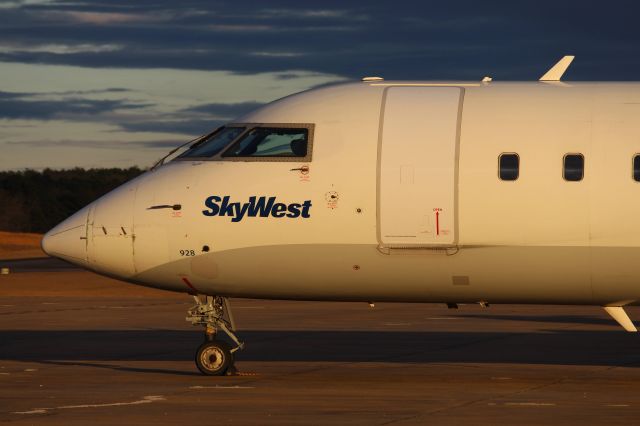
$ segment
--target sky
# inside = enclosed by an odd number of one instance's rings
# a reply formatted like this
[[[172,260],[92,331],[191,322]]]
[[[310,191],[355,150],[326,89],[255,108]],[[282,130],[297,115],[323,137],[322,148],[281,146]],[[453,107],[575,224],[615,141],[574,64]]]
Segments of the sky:
[[[275,99],[320,85],[350,81],[373,75],[392,80],[479,80],[488,75],[496,81],[535,80],[566,53],[577,57],[565,76],[565,80],[640,80],[640,2],[633,0],[539,2],[512,0],[386,1],[176,0],[0,0],[0,170],[86,167],[148,167],[171,148],[207,132],[228,121]]]

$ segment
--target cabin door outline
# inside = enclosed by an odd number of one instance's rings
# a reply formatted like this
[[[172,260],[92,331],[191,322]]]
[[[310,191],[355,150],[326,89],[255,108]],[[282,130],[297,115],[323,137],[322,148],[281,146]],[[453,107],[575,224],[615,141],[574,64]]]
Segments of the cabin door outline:
[[[377,237],[380,247],[391,248],[437,248],[456,247],[458,243],[458,177],[460,129],[464,89],[456,86],[390,86],[383,91],[378,142],[377,188]]]

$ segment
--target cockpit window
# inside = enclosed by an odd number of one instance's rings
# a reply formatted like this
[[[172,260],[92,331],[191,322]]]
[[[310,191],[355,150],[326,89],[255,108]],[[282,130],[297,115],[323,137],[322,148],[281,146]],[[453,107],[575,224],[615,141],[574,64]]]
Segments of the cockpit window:
[[[312,162],[312,156],[315,124],[309,123],[232,123],[198,139],[195,143],[191,141],[188,149],[175,154],[170,160],[199,161],[230,161],[253,162]],[[158,164],[164,164],[167,157],[183,148],[181,146],[173,151]]]
[[[239,136],[247,127],[222,127],[195,144],[187,151],[178,158],[195,157],[210,157],[214,156],[224,149],[229,144]]]
[[[307,157],[309,132],[307,128],[287,128],[255,127],[246,133],[227,150],[222,156],[227,157]]]

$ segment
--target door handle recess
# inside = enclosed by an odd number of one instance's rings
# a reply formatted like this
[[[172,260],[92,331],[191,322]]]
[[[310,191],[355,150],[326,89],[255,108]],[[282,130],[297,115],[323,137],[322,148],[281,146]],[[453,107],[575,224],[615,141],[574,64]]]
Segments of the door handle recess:
[[[181,210],[181,205],[179,204],[175,204],[173,205],[156,205],[148,207],[147,210],[166,209],[171,209],[175,211],[177,211]]]
[[[303,173],[308,173],[309,171],[309,166],[302,166],[302,167],[290,169],[290,171],[299,171]]]

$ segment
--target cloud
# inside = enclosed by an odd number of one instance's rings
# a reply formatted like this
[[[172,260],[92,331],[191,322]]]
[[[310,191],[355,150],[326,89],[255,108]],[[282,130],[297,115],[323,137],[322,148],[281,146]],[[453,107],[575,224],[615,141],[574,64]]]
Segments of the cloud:
[[[167,133],[196,136],[208,133],[235,118],[243,115],[265,105],[259,102],[244,102],[240,103],[210,103],[197,105],[179,110],[171,114],[161,115],[153,117],[139,117],[133,116],[119,122],[116,125],[122,130],[135,133],[140,132]]]
[[[149,133],[166,133],[180,135],[188,135],[193,137],[205,134],[210,132],[216,128],[227,122],[227,120],[206,119],[202,118],[190,119],[186,118],[180,119],[163,119],[157,116],[156,119],[148,120],[122,121],[117,124],[120,129],[127,132],[136,133],[140,132]]]
[[[49,53],[63,55],[67,54],[88,53],[96,53],[111,52],[124,49],[124,45],[108,44],[103,44],[99,45],[93,44],[43,44],[31,45],[7,44],[0,42],[0,53],[8,54],[15,53]]]
[[[264,103],[254,102],[243,102],[241,103],[213,103],[203,104],[187,108],[180,111],[183,113],[196,113],[209,115],[220,118],[227,119],[232,119],[243,115],[264,105]]]
[[[17,9],[26,6],[31,6],[44,5],[51,4],[56,2],[56,0],[9,0],[7,1],[3,1],[0,5],[0,9]]]
[[[154,140],[131,141],[111,140],[74,140],[70,139],[54,140],[44,139],[38,140],[10,141],[3,142],[7,145],[19,146],[24,147],[28,146],[34,148],[69,147],[97,149],[112,149],[116,150],[129,149],[149,148],[170,149],[184,143],[181,139]]]
[[[29,93],[9,92],[1,91],[0,92],[0,101],[5,100],[11,100],[18,99],[32,95]]]
[[[371,18],[367,13],[354,11],[349,9],[306,9],[303,7],[300,8],[261,9],[255,16],[255,18],[262,19],[299,19],[320,21],[324,20],[333,21],[346,21],[351,22],[366,21]]]
[[[149,2],[75,0],[71,1],[12,1],[4,4],[0,20],[0,60],[24,63],[74,65],[86,67],[170,68],[227,71],[242,74],[281,72],[297,69],[356,78],[372,73],[399,79],[477,79],[490,72],[497,79],[533,79],[552,62],[567,53],[576,53],[579,61],[585,57],[584,67],[571,67],[569,76],[579,79],[635,79],[640,72],[640,58],[636,54],[640,33],[635,18],[640,6],[633,0],[611,0],[606,8],[575,8],[566,3],[555,4],[552,12],[526,0],[516,2],[459,0],[446,3],[398,0],[394,3],[327,0],[301,3],[291,0],[275,0],[268,5],[258,0],[213,2],[192,0],[178,3],[168,0]]]
[[[79,90],[56,92],[47,92],[47,94],[62,95],[62,96],[69,95],[86,95],[103,94],[124,93],[133,91],[131,89],[125,88],[114,87],[112,88],[101,89],[85,90]],[[33,93],[30,95],[41,95],[37,94]]]
[[[132,102],[127,100],[120,100],[69,98],[57,100],[44,100],[34,99],[35,95],[30,93],[0,92],[0,119],[20,119],[37,120],[68,119],[72,118],[77,120],[83,117],[91,118],[104,113],[108,113],[119,110],[137,110],[153,106],[151,103]]]
[[[259,52],[249,52],[249,55],[263,57],[287,58],[298,57],[306,55],[304,53],[296,52],[277,52],[261,51]]]
[[[63,97],[73,95],[73,96],[86,95],[106,94],[123,93],[131,92],[131,89],[114,87],[112,88],[85,90],[77,90],[53,92],[14,92],[0,91],[0,99],[20,99],[31,98],[31,99],[51,96],[51,95]]]
[[[260,13],[261,16],[266,17],[276,17],[280,18],[282,17],[305,18],[350,18],[349,11],[344,9],[302,9],[282,8],[280,9],[263,9]]]
[[[302,78],[315,77],[322,77],[326,76],[320,73],[306,72],[302,72],[290,71],[288,72],[284,72],[276,73],[275,76],[278,80],[293,80]],[[330,81],[344,81],[348,79],[342,78],[336,78]]]
[[[253,102],[237,103],[210,103],[197,105],[179,110],[171,114],[146,118],[136,117],[121,121],[116,125],[122,130],[135,133],[140,132],[167,133],[196,136],[208,133],[235,118],[261,107],[265,103]]]
[[[39,94],[0,92],[0,119],[11,120],[63,120],[86,121],[113,125],[112,132],[168,134],[198,136],[207,133],[233,119],[264,105],[258,102],[228,103],[216,103],[202,104],[163,114],[139,112],[154,104],[133,102],[126,100],[98,100],[71,98],[60,100],[34,100]]]
[[[169,68],[230,71],[245,74],[296,69],[312,70],[318,66],[312,62],[329,64],[324,54],[341,53],[334,48],[337,43],[343,44],[345,40],[339,33],[360,31],[351,23],[361,19],[361,8],[354,10],[343,7],[293,7],[287,2],[274,2],[273,7],[265,8],[262,2],[250,1],[242,6],[228,0],[216,3],[192,1],[179,5],[165,0],[144,4],[119,1],[97,3],[81,0],[68,3],[26,4],[0,16],[0,60],[7,62],[70,65],[92,67]]]
[[[205,28],[214,32],[240,32],[244,33],[251,32],[261,32],[274,31],[277,29],[274,27],[269,25],[249,24],[212,24],[205,27]]]
[[[68,11],[70,12],[59,12],[62,16],[67,17],[72,21],[82,24],[111,25],[151,22],[159,22],[171,19],[169,15],[164,16],[151,13],[152,14],[138,13],[119,13],[97,12]]]
[[[145,142],[119,156],[111,149],[108,154],[122,159],[122,165],[144,160],[150,156],[145,150],[175,145],[209,132],[236,117],[261,106],[266,102],[338,77],[294,70],[283,73],[267,73],[243,76],[229,73],[165,70],[97,69],[0,63],[3,78],[0,82],[0,147],[7,141],[33,141],[31,145],[14,144],[7,148],[8,156],[0,157],[0,168],[21,166],[34,167],[41,161],[29,154],[37,141],[45,141],[36,148],[51,158],[51,163],[60,166],[96,164],[107,159],[103,141]],[[102,150],[98,155],[92,154],[92,141],[96,141],[96,149]],[[75,151],[68,140],[79,145]],[[291,74],[284,81],[281,74]]]

